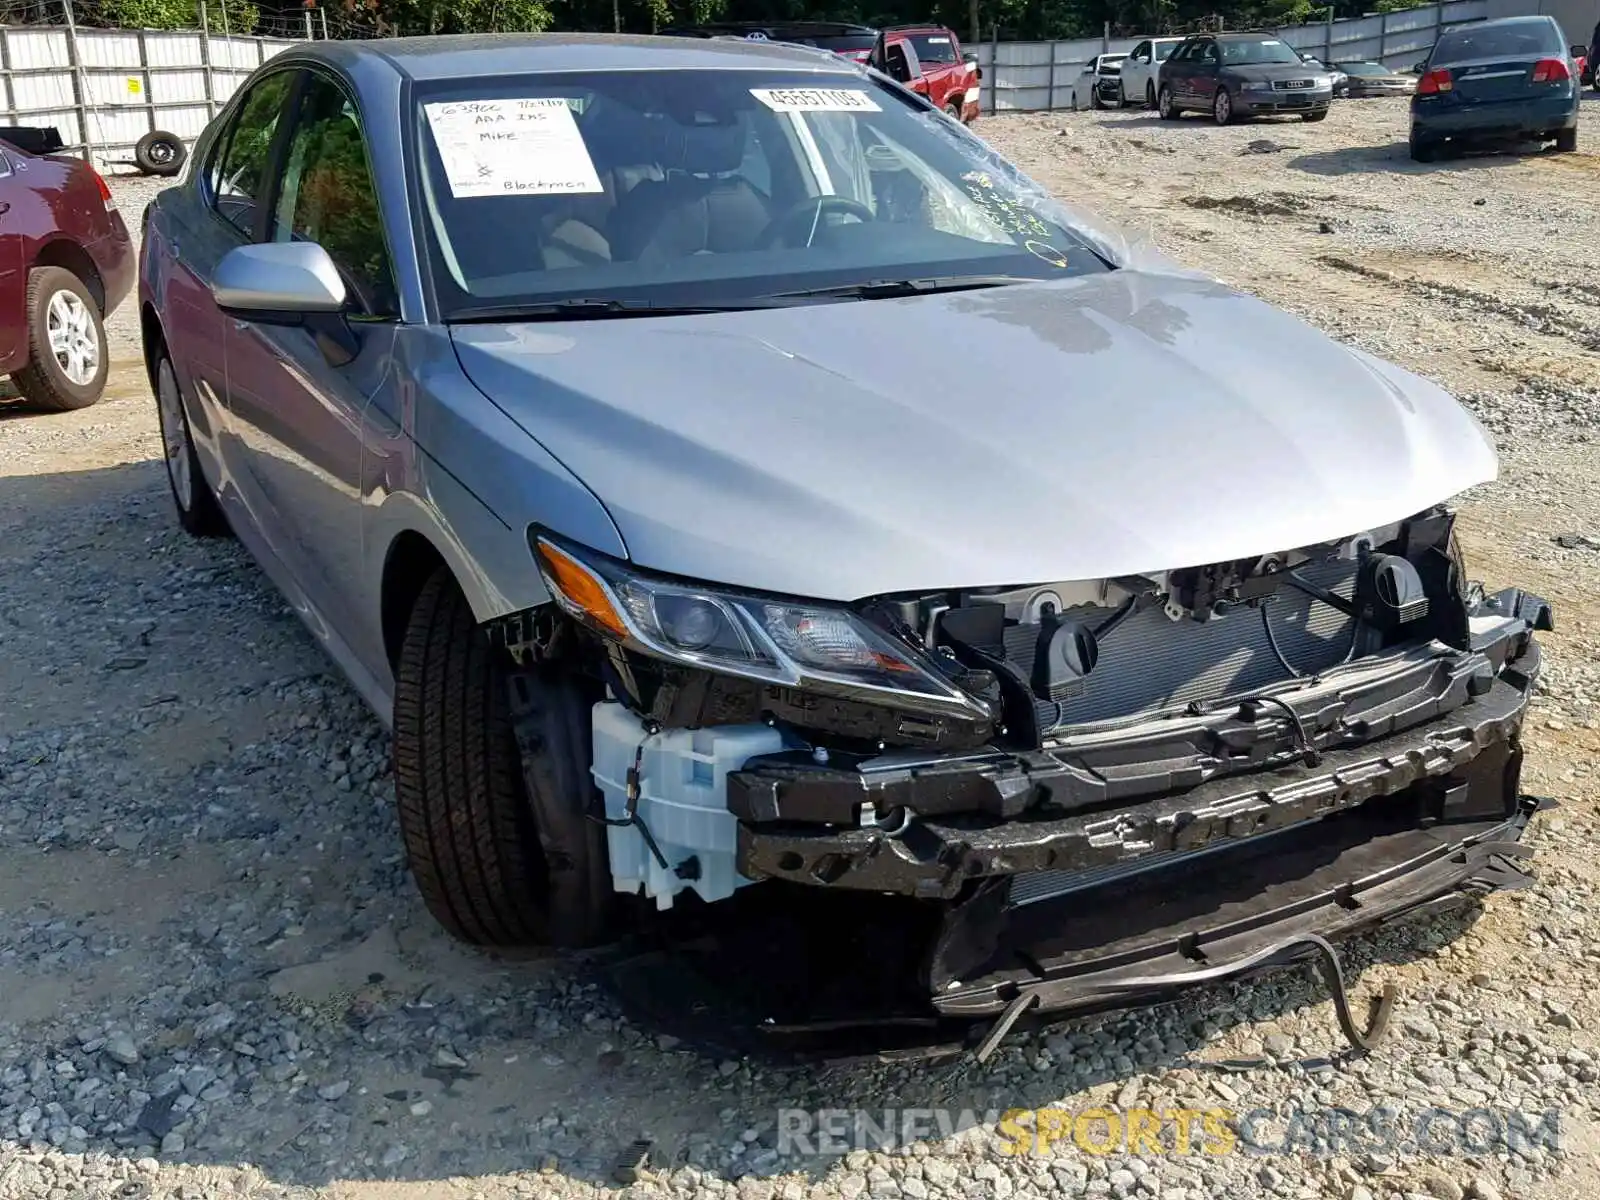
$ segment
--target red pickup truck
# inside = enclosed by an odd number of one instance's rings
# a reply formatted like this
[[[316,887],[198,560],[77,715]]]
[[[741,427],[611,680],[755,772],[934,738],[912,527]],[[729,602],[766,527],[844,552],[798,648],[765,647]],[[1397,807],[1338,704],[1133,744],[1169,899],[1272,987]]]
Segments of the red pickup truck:
[[[981,71],[975,54],[962,52],[958,38],[950,28],[933,25],[891,26],[881,30],[867,63],[919,93],[963,123],[971,124],[978,117]]]

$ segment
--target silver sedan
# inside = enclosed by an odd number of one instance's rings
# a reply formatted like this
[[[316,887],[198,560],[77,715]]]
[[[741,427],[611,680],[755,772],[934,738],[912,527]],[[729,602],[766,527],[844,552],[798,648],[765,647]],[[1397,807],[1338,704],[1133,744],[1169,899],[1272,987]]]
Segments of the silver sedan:
[[[744,887],[900,893],[937,907],[941,931],[925,959],[934,1007],[972,1016],[1019,1002],[1060,1009],[1138,992],[1116,973],[1177,982],[1204,945],[1208,976],[1309,933],[1337,934],[1461,886],[1491,886],[1524,820],[1516,742],[1549,610],[1534,597],[1469,589],[1447,501],[1497,472],[1485,431],[1442,390],[1172,262],[1054,199],[925,99],[838,56],[782,45],[594,35],[307,43],[256,71],[197,143],[188,175],[147,210],[138,295],[177,517],[195,535],[237,534],[376,713],[392,726],[400,820],[417,886],[437,919],[469,941],[586,943],[605,936],[617,899],[726,902]]]

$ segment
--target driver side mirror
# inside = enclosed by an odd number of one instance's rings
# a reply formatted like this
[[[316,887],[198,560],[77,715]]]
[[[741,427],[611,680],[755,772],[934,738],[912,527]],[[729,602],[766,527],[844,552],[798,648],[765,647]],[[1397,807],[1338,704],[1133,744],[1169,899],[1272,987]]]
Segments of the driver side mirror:
[[[979,65],[979,59],[975,52],[968,51],[963,54],[963,62],[968,65],[975,66]]]
[[[1414,64],[1411,68],[1412,73],[1420,75],[1426,71],[1427,63],[1425,59]]]
[[[1588,48],[1579,44],[1574,44],[1569,47],[1570,53],[1573,58],[1586,57]]]
[[[332,366],[342,366],[352,360],[360,346],[344,317],[349,292],[333,260],[319,244],[308,242],[246,244],[227,252],[215,267],[211,285],[213,299],[222,312],[239,319],[265,325],[304,326],[311,334]]]

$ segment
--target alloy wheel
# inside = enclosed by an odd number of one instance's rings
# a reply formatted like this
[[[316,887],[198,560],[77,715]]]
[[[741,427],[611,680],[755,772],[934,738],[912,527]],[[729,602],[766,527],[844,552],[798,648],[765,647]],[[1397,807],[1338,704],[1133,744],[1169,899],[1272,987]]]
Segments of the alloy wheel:
[[[62,373],[74,385],[81,387],[93,382],[99,369],[100,351],[99,337],[87,306],[80,297],[70,291],[59,290],[52,295],[47,305],[47,335],[50,348]]]
[[[1225,89],[1219,89],[1216,94],[1214,105],[1214,118],[1217,125],[1225,125],[1229,123],[1231,118],[1231,100]]]

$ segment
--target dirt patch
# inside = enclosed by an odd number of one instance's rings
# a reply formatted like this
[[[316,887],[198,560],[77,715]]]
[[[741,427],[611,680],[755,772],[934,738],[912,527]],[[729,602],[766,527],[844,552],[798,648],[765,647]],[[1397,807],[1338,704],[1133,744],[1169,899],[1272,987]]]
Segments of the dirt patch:
[[[1216,211],[1256,217],[1293,217],[1305,214],[1310,209],[1310,202],[1304,198],[1288,193],[1279,192],[1259,195],[1239,195],[1221,198],[1203,195],[1184,196],[1180,202],[1189,207],[1203,211]]]

